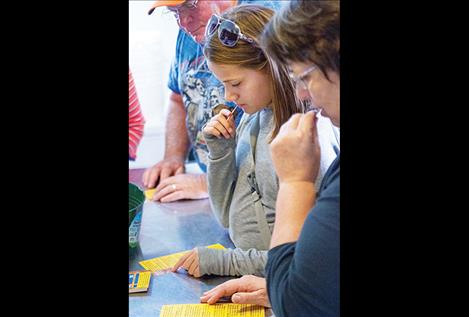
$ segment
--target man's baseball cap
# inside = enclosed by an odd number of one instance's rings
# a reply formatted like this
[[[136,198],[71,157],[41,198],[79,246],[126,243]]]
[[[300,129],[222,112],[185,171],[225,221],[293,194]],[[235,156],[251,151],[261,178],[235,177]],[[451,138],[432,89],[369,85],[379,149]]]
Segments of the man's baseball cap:
[[[165,6],[174,6],[179,5],[185,2],[187,0],[158,0],[154,2],[151,8],[148,13],[148,15],[151,15],[154,10],[158,7]]]

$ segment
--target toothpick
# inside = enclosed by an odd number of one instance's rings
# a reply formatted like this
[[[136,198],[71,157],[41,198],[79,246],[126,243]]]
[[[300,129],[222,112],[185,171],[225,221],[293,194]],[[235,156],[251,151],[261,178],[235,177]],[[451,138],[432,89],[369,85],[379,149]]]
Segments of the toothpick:
[[[238,107],[237,103],[236,106],[233,110],[232,110],[230,114],[228,115],[227,120],[229,120],[234,113],[235,111]]]

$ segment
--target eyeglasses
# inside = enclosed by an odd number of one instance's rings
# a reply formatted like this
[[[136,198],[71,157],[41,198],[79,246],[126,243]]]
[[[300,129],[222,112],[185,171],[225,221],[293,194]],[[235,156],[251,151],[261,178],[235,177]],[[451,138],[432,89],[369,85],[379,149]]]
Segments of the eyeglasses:
[[[222,18],[216,15],[212,15],[206,27],[205,34],[206,39],[212,36],[218,28],[218,37],[221,43],[226,46],[230,47],[234,47],[238,43],[239,39],[243,40],[251,44],[255,44],[254,40],[248,37],[241,33],[239,26],[232,21]]]
[[[198,0],[196,0],[188,1],[190,0],[186,1],[182,4],[174,6],[168,6],[166,7],[167,11],[165,12],[169,12],[173,13],[177,20],[179,21],[180,14],[184,11],[191,10],[197,8],[197,4]]]
[[[315,65],[313,65],[307,69],[298,76],[294,75],[291,71],[290,73],[290,77],[295,84],[297,86],[300,81],[303,87],[306,91],[308,88],[307,77],[314,71],[318,69],[319,68]]]

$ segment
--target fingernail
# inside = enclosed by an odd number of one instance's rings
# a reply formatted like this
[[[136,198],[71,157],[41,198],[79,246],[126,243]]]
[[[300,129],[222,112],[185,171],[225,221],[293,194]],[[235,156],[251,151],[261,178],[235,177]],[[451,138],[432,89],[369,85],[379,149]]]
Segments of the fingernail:
[[[233,302],[237,302],[240,298],[241,297],[237,294],[234,294],[231,298],[231,299]]]

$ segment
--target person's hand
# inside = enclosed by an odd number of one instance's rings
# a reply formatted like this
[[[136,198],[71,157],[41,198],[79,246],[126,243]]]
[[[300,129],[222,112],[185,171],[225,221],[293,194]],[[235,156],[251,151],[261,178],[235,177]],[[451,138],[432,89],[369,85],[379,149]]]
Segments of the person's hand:
[[[209,135],[213,135],[220,139],[222,137],[227,139],[235,137],[236,133],[236,130],[233,116],[232,116],[230,111],[227,109],[222,109],[218,114],[211,118],[211,119],[205,126],[202,132]]]
[[[171,176],[176,175],[182,174],[185,170],[184,159],[172,157],[173,158],[167,158],[162,160],[150,168],[146,169],[143,175],[142,179],[143,185],[147,188],[154,188],[158,184],[158,180],[161,181]]]
[[[305,114],[295,114],[285,123],[281,127],[279,132],[270,145],[271,157],[280,183],[293,182],[314,182],[319,172],[320,156],[320,149],[316,125],[317,118],[314,112],[309,112]]]
[[[182,256],[178,261],[173,267],[170,271],[175,272],[181,267],[187,270],[188,274],[192,275],[195,277],[200,277],[199,260],[197,248],[194,248],[194,249]]]
[[[152,201],[169,202],[184,199],[200,199],[208,197],[207,178],[206,174],[179,174],[161,180],[155,191]]]
[[[214,304],[223,297],[227,296],[231,296],[231,300],[233,303],[244,304],[254,304],[266,307],[271,307],[268,296],[265,278],[262,278],[251,275],[247,275],[240,278],[227,281],[206,292],[204,292],[202,297],[200,298],[202,303]]]

